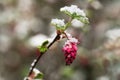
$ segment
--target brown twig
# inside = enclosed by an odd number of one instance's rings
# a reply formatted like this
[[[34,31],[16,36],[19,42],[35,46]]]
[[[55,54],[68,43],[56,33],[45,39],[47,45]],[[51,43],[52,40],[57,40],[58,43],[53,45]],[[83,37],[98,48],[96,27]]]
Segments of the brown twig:
[[[33,70],[42,56],[44,56],[42,55],[46,53],[47,52],[41,53],[40,51],[40,55],[34,60],[32,64],[34,65],[31,65],[30,72],[29,70],[28,77],[32,74]],[[47,46],[48,49],[58,40],[60,39],[60,34],[57,34],[53,41]],[[26,80],[28,80],[27,78]]]

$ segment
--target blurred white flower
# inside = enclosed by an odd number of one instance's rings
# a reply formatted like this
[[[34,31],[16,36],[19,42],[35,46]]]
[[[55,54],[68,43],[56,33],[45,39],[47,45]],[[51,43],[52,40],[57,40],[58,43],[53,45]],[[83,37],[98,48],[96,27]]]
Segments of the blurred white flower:
[[[0,74],[0,80],[6,80],[2,75],[1,71]]]
[[[28,44],[33,47],[35,47],[39,46],[46,40],[48,40],[48,37],[42,34],[37,34],[39,35],[36,35],[32,37],[28,40]]]
[[[15,10],[11,9],[8,9],[3,12],[0,12],[0,23],[8,23],[17,19],[18,15],[18,14]]]
[[[91,2],[91,6],[95,9],[97,10],[102,8],[104,6],[99,2],[101,1],[95,0]]]
[[[98,78],[96,79],[98,80],[109,80],[111,79],[107,76],[102,76]]]
[[[30,28],[30,22],[26,20],[20,20],[17,24],[15,28],[15,33],[17,34],[15,34],[18,38],[23,39],[26,37]]]
[[[72,25],[73,26],[77,28],[79,27],[83,27],[84,25],[85,24],[80,21],[81,20],[73,19],[71,23]]]
[[[48,40],[50,44],[50,41],[51,43],[54,37],[49,37],[43,34],[38,34],[34,36],[29,39],[27,43],[29,45],[32,47],[37,47],[41,45],[44,41]]]
[[[6,80],[4,78],[0,76],[0,80]]]
[[[12,37],[11,37],[8,35],[0,34],[0,46],[1,44],[0,49],[1,52],[5,52],[8,51],[11,45],[11,43]]]
[[[112,40],[116,40],[116,39],[120,38],[120,29],[111,29],[113,30],[109,30],[106,32],[106,36]]]
[[[72,16],[72,14],[76,14],[78,16],[84,16],[85,18],[86,15],[84,11],[80,9],[75,5],[70,5],[72,6],[66,6],[61,8],[60,11],[63,12],[67,12],[71,14]]]
[[[64,19],[52,19],[51,21],[51,25],[52,24],[58,27],[62,27],[65,26]]]
[[[33,6],[33,2],[34,4],[33,0],[18,0],[18,9],[24,11],[29,11],[31,7],[32,9]]]
[[[30,30],[35,31],[39,31],[40,26],[39,28],[38,26],[38,22],[37,19],[33,18],[34,19],[19,19],[18,18],[17,23],[14,29],[15,33],[16,36],[20,39],[24,39],[29,33],[29,31],[32,31]],[[40,22],[40,21],[39,20],[39,22]]]

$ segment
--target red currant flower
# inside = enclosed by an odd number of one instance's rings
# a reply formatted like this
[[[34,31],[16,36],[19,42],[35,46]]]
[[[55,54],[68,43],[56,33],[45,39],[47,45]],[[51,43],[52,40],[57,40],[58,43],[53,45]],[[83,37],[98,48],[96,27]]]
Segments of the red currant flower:
[[[72,36],[68,36],[69,39],[65,42],[65,46],[64,44],[62,51],[63,50],[65,58],[66,64],[66,65],[70,65],[76,57],[76,55],[78,48],[77,49],[78,40],[75,38],[70,37]]]

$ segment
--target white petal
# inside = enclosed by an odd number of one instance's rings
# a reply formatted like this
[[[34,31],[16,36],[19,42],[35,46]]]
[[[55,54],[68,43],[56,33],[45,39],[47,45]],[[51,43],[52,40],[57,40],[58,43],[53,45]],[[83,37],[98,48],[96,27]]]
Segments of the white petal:
[[[66,6],[61,8],[60,11],[64,11],[65,12],[66,11],[70,13],[71,14],[75,13],[79,16],[86,16],[85,12],[79,8],[75,5],[70,5],[72,6]]]
[[[76,19],[73,19],[71,23],[72,23],[72,26],[77,27],[75,28],[81,27],[85,26],[83,25],[85,24],[80,21]]]

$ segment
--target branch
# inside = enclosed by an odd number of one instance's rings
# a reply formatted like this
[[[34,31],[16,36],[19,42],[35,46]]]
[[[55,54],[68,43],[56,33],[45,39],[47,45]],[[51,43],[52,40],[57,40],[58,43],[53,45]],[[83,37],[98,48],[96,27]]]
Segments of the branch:
[[[28,74],[28,77],[32,74],[33,70],[42,56],[42,55],[46,53],[47,52],[41,53],[40,51],[40,54],[33,62],[31,66],[30,70]],[[60,34],[57,34],[53,41],[47,46],[48,49],[58,40],[60,39]],[[28,80],[28,79],[27,78],[27,80]]]

